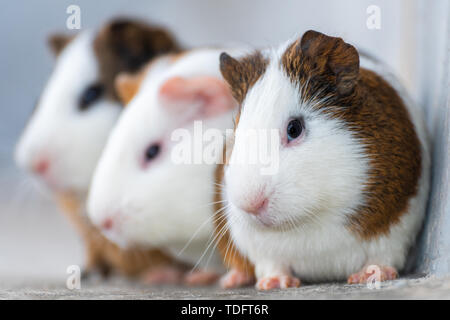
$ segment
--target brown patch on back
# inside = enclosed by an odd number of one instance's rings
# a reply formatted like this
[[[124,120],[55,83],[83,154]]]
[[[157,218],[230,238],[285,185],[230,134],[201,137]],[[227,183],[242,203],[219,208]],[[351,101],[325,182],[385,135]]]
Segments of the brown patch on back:
[[[344,120],[357,138],[361,139],[370,159],[369,180],[365,186],[366,201],[348,221],[348,228],[364,239],[370,239],[381,234],[388,234],[391,225],[396,224],[408,208],[408,200],[417,193],[418,181],[421,174],[421,152],[420,143],[405,105],[397,93],[386,81],[371,71],[359,68],[359,59],[357,50],[339,38],[329,37],[310,30],[303,37],[288,48],[282,58],[282,65],[292,82],[307,86],[302,91],[302,100],[307,101],[315,96],[318,99],[329,98],[317,108],[331,117]]]
[[[366,202],[350,219],[348,225],[351,230],[358,233],[362,237],[368,239],[378,235],[389,233],[390,226],[398,222],[400,218],[408,209],[408,200],[416,195],[421,174],[421,164],[422,160],[420,143],[405,105],[394,89],[384,80],[373,72],[362,69],[360,82],[358,84],[358,93],[364,104],[352,106],[357,112],[345,111],[335,112],[335,116],[343,119],[352,126],[352,130],[358,138],[361,138],[370,158],[369,180],[363,191],[368,194]]]
[[[140,22],[122,19],[118,19],[105,26],[98,34],[94,42],[94,47],[95,53],[98,58],[101,82],[105,87],[107,95],[111,98],[117,100],[118,98],[114,85],[114,78],[121,72],[126,72],[133,73],[137,71],[146,63],[157,56],[171,52],[177,52],[180,50],[178,45],[170,33],[162,28],[148,25]]]

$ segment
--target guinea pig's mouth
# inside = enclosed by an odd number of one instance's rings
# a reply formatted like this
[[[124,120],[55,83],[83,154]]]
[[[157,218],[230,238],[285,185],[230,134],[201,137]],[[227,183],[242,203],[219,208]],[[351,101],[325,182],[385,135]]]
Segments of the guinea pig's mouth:
[[[305,219],[298,217],[293,216],[288,218],[279,218],[280,213],[269,210],[263,214],[257,215],[253,215],[241,210],[243,215],[245,215],[247,220],[254,226],[261,229],[277,231],[283,232],[293,230],[299,229],[306,223]]]

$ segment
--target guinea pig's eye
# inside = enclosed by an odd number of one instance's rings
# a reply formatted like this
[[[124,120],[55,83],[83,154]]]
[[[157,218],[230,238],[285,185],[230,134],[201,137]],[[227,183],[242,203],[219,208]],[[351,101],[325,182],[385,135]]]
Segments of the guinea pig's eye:
[[[146,149],[145,154],[145,161],[148,162],[156,158],[159,153],[161,148],[159,144],[152,144]]]
[[[86,88],[83,92],[80,98],[79,105],[79,110],[83,111],[87,109],[102,96],[104,89],[102,85],[100,84],[93,84]]]
[[[297,119],[294,119],[290,121],[287,126],[287,136],[288,142],[289,142],[299,137],[302,133],[304,128],[303,129],[303,124],[301,120]]]

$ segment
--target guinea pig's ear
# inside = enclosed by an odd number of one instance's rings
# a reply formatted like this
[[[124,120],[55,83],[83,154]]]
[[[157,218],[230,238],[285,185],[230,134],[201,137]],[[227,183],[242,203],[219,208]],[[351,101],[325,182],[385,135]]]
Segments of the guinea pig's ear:
[[[55,56],[58,56],[61,52],[67,45],[75,36],[73,35],[57,34],[53,34],[48,37],[48,43],[51,49]]]
[[[240,62],[229,55],[223,51],[220,56],[220,70],[224,78],[228,83],[232,89],[233,95],[237,101],[242,102],[245,94],[243,88],[245,84],[244,78],[242,76],[244,73],[243,67]]]
[[[142,72],[132,74],[123,72],[118,75],[115,80],[115,88],[120,100],[125,107],[136,94],[138,91],[143,78]]]
[[[195,118],[202,118],[211,117],[225,112],[235,107],[236,103],[227,84],[223,80],[210,76],[197,76],[189,78],[174,77],[167,80],[162,84],[159,90],[159,97],[160,101],[164,107],[175,113],[182,113],[184,112],[191,113],[195,107]]]
[[[351,45],[345,42],[341,38],[331,37],[316,31],[310,30],[305,33],[301,39],[299,46],[301,50],[303,62],[309,66],[311,73],[316,73],[320,75],[325,75],[328,80],[333,83],[336,88],[337,93],[341,96],[345,96],[352,93],[357,82],[359,74],[359,55],[356,49]]]
[[[224,78],[231,87],[234,98],[241,104],[244,99],[249,89],[259,78],[264,72],[268,62],[258,50],[256,52],[239,60],[232,57],[225,52],[220,55],[220,70]]]

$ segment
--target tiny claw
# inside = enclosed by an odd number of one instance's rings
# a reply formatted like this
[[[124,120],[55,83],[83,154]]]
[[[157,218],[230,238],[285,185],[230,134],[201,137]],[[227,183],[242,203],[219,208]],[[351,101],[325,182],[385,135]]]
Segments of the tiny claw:
[[[396,269],[389,266],[385,266],[371,265],[365,267],[360,271],[356,273],[350,275],[347,280],[347,284],[365,284],[374,277],[379,278],[375,280],[377,280],[381,282],[395,279],[398,277],[398,273]]]
[[[242,287],[247,286],[253,283],[255,279],[254,279],[253,275],[249,274],[248,272],[244,272],[237,269],[232,269],[221,278],[220,283],[221,287],[225,289],[228,289]]]
[[[153,269],[143,274],[142,279],[143,282],[148,285],[154,285],[171,284],[173,285],[181,283],[184,273],[181,269],[172,267],[159,268]]]
[[[189,286],[202,286],[209,285],[213,284],[218,280],[219,276],[216,272],[201,270],[198,271],[190,272],[184,276],[183,283]]]
[[[256,286],[258,290],[286,289],[289,288],[296,288],[300,286],[300,279],[297,278],[289,275],[282,275],[280,276],[274,276],[264,277],[259,280]]]

